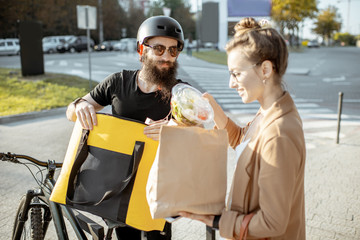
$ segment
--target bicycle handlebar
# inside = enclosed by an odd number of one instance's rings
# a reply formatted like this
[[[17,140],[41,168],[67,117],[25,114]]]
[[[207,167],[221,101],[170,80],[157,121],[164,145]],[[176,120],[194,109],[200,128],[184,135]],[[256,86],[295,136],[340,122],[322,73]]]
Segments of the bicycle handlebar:
[[[0,160],[15,163],[22,163],[18,161],[18,159],[22,159],[27,160],[35,164],[43,167],[47,167],[49,164],[49,162],[47,162],[41,161],[32,157],[25,155],[16,154],[8,152],[9,153],[4,153],[0,152]],[[55,163],[53,164],[57,167],[55,168],[60,168],[62,167],[62,163]]]

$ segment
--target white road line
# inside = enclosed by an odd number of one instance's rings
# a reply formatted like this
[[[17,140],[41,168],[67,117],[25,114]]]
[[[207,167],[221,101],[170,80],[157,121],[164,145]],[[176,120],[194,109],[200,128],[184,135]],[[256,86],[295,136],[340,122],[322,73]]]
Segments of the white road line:
[[[348,103],[360,103],[360,99],[343,99],[343,102]]]
[[[211,90],[207,90],[208,92],[212,94],[221,93],[232,93],[237,92],[232,89],[227,89],[229,90],[223,89],[218,89],[220,90],[216,89],[215,90],[209,89]]]
[[[240,96],[237,94],[213,94],[211,95],[215,98],[235,98],[240,99]]]
[[[68,62],[64,60],[62,60],[59,62],[59,66],[68,66]]]
[[[240,99],[230,98],[216,98],[216,100],[217,102],[222,104],[223,103],[239,103],[243,104],[242,100],[239,98]],[[248,105],[250,104],[245,104]]]
[[[258,108],[256,109],[231,109],[227,112],[230,112],[232,114],[253,114],[253,115],[257,113],[258,112]],[[250,117],[252,118],[255,116]]]
[[[259,109],[260,105],[255,105],[243,104],[237,103],[239,104],[222,104],[223,109],[224,108],[231,109]]]
[[[332,82],[345,81],[346,79],[346,77],[344,76],[339,76],[341,77],[326,78],[321,79],[325,82]]]
[[[309,129],[327,128],[334,127],[335,130],[337,126],[337,121],[335,120],[321,120],[319,121],[303,121],[303,128],[308,130]],[[360,122],[352,121],[343,121],[345,122],[341,122],[341,126],[360,126]]]
[[[299,108],[315,108],[319,107],[319,105],[315,103],[295,103],[296,107]]]
[[[298,108],[298,111],[300,115],[314,113],[314,112],[321,113],[335,113],[331,110],[326,108],[314,108],[308,109]]]
[[[76,67],[82,67],[85,65],[83,63],[75,62],[74,65]]]
[[[331,84],[339,86],[349,86],[353,84],[350,82],[334,82]]]
[[[323,102],[323,100],[321,99],[308,99],[298,98],[294,97],[294,101],[295,103],[302,102]]]
[[[46,66],[50,66],[54,65],[55,61],[53,60],[51,61],[46,61],[45,64]]]

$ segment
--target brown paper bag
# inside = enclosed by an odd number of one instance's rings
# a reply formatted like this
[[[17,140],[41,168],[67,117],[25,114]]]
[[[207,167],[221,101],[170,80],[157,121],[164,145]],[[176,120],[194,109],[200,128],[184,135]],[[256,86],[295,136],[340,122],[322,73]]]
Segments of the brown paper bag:
[[[199,214],[220,214],[225,205],[225,200],[227,185],[227,161],[228,139],[226,130],[208,130],[198,127],[163,126],[160,135],[160,141],[156,157],[149,174],[146,192],[151,214],[154,219],[177,216],[179,211],[186,211]]]

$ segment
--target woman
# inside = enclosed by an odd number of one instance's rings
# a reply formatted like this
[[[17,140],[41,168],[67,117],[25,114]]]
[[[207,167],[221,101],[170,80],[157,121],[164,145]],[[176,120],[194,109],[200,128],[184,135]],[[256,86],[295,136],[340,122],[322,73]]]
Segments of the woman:
[[[201,221],[210,226],[218,229],[221,236],[228,239],[239,239],[241,226],[248,221],[248,239],[289,239],[294,240],[305,239],[304,177],[305,157],[305,143],[301,120],[290,94],[282,88],[282,79],[287,67],[288,53],[285,41],[275,29],[266,26],[262,26],[252,18],[245,18],[236,25],[234,38],[227,44],[228,64],[230,72],[230,88],[236,89],[245,104],[257,100],[260,104],[260,108],[253,120],[244,127],[238,126],[226,116],[224,112],[211,95],[206,93],[203,95],[208,99],[214,110],[215,115],[214,120],[217,128],[227,130],[230,145],[237,150],[238,160],[226,209],[218,216],[200,215],[184,212],[180,212],[181,216]]]

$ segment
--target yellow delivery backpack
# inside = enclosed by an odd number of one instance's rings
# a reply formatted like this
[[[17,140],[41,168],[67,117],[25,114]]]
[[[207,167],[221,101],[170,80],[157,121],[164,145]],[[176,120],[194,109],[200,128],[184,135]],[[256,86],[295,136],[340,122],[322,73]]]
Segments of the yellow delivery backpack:
[[[119,223],[123,223],[143,231],[163,230],[166,221],[162,219],[152,220],[146,197],[146,185],[149,173],[157,151],[158,143],[143,134],[143,130],[146,125],[138,121],[121,118],[105,114],[97,114],[98,124],[92,131],[83,129],[78,121],[75,124],[60,174],[50,198],[51,201],[70,206],[76,209],[82,210]]]

